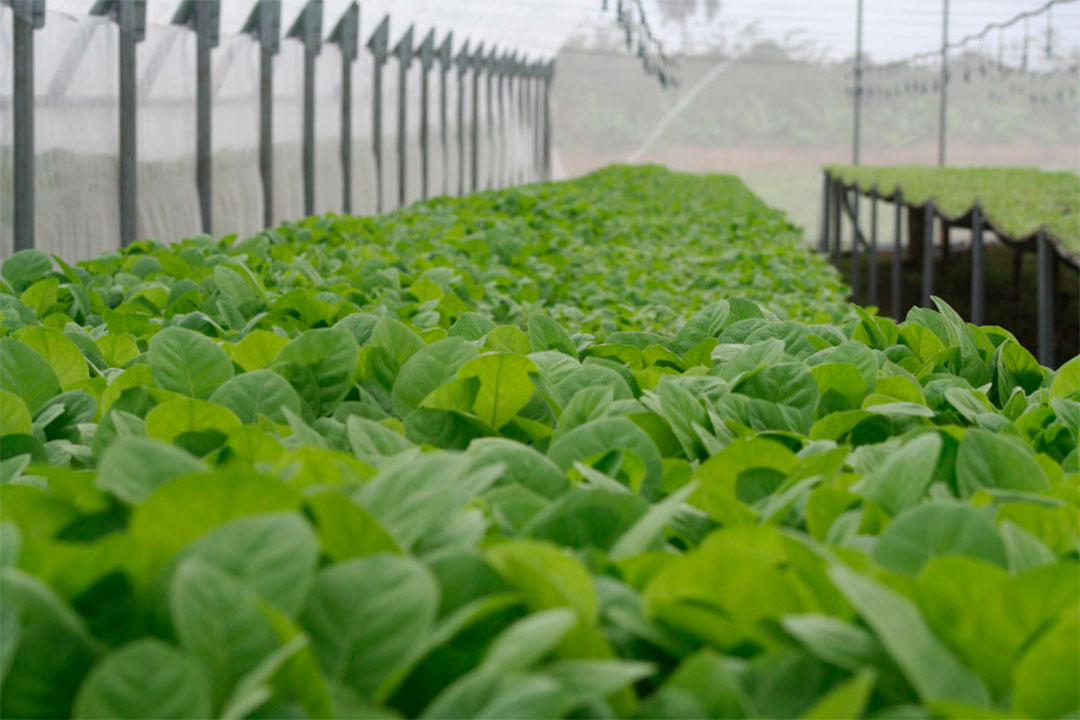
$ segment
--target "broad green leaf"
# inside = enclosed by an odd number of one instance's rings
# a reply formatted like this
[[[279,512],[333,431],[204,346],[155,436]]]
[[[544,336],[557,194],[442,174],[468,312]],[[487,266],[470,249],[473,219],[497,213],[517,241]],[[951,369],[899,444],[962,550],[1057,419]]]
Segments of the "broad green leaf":
[[[159,487],[175,477],[199,472],[207,469],[198,459],[183,450],[151,438],[123,437],[115,441],[105,452],[101,460],[95,484],[99,488],[110,492],[118,498],[133,505],[144,501]]]
[[[148,358],[154,379],[160,387],[200,399],[208,398],[215,388],[233,377],[234,371],[231,362],[223,349],[211,339],[197,332],[182,327],[174,326],[160,331],[150,340]]]
[[[36,413],[52,397],[61,391],[60,381],[46,360],[39,354],[24,343],[9,337],[1,337],[0,342],[0,375],[3,379],[3,390],[13,393],[21,398],[32,413]]]
[[[472,410],[486,423],[496,429],[503,428],[529,401],[536,390],[529,374],[537,371],[536,364],[526,356],[501,352],[485,354],[468,361],[457,370],[458,379],[479,378],[480,386]]]
[[[63,390],[68,390],[89,377],[88,365],[82,353],[73,341],[58,331],[43,327],[30,327],[18,333],[17,338],[42,356],[55,372]]]
[[[918,505],[903,512],[884,529],[873,548],[873,557],[883,566],[896,571],[914,574],[931,558],[944,555],[962,555],[976,557],[1004,567],[1006,563],[1005,544],[991,521],[985,514],[970,506],[950,502]]]
[[[1006,436],[979,429],[969,429],[960,444],[956,460],[956,472],[957,484],[962,494],[968,496],[983,488],[995,488],[1028,491],[1049,490],[1049,482],[1031,451],[1021,443]]]
[[[257,422],[260,415],[264,415],[274,421],[283,424],[287,422],[282,408],[286,408],[299,415],[302,405],[301,400],[292,386],[277,373],[263,369],[240,374],[225,382],[214,391],[209,398],[210,402],[223,406],[233,411],[243,423],[252,424]]]

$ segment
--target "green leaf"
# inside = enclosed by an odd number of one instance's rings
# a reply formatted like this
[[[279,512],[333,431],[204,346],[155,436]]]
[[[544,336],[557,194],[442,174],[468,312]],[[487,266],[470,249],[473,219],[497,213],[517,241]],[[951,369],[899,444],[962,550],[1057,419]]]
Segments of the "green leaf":
[[[875,469],[866,480],[861,489],[863,496],[872,500],[894,516],[918,502],[925,494],[933,479],[943,444],[940,436],[935,433],[927,433],[910,440],[889,454],[883,463]]]
[[[105,452],[101,460],[95,484],[98,488],[110,492],[118,498],[133,505],[144,501],[158,488],[173,478],[202,471],[207,468],[196,458],[183,450],[153,439],[137,437],[123,437],[116,440]]]
[[[1055,398],[1073,398],[1080,390],[1080,356],[1073,358],[1058,369],[1050,386],[1050,397]]]
[[[398,667],[405,663],[433,629],[439,600],[438,586],[428,570],[414,559],[390,555],[374,555],[334,564],[318,575],[309,601],[300,620],[311,637],[315,652],[327,678],[345,683],[362,694],[370,694]]]
[[[3,389],[20,397],[33,415],[44,406],[48,400],[61,391],[60,381],[49,364],[43,357],[24,343],[8,337],[1,337],[0,342],[0,375],[3,379]],[[5,428],[8,421],[5,417]],[[4,434],[9,434],[5,429]]]
[[[343,495],[331,490],[306,497],[305,502],[312,511],[323,550],[335,562],[357,557],[382,553],[399,553],[398,546],[388,533],[366,509]]]
[[[357,364],[358,348],[353,335],[343,328],[322,328],[304,332],[284,346],[276,357],[271,369],[285,377],[300,396],[307,402],[315,416],[328,415],[343,400],[351,387]]]
[[[1076,712],[1080,705],[1080,645],[1076,642],[1080,633],[1080,614],[1073,605],[1053,626],[1040,636],[1020,659],[1015,667],[1012,703],[1013,710],[1020,716],[1035,718],[1060,718]]]
[[[539,352],[552,350],[562,352],[577,358],[577,349],[564,329],[547,315],[539,314],[532,314],[528,321],[528,335],[532,352]]]
[[[885,528],[874,546],[873,557],[883,566],[896,571],[914,574],[931,558],[944,555],[963,555],[979,558],[1004,567],[1006,563],[1005,545],[993,524],[981,511],[969,506],[951,502],[918,505],[903,512]]]
[[[480,419],[495,429],[500,429],[528,404],[535,390],[529,374],[538,371],[535,363],[524,355],[505,353],[488,353],[472,359],[460,367],[457,373],[458,379],[477,378],[481,384],[472,409]]]
[[[62,333],[45,327],[30,327],[18,333],[18,339],[42,356],[52,368],[63,390],[68,390],[77,384],[88,379],[89,373],[87,362],[76,344]]]
[[[205,399],[221,384],[233,377],[233,366],[225,352],[217,343],[200,333],[178,326],[172,326],[159,332],[150,340],[148,357],[153,376],[159,386],[195,398]]]
[[[406,360],[398,373],[393,385],[392,394],[393,410],[398,416],[403,418],[419,407],[423,400],[433,391],[446,382],[455,378],[459,369],[469,361],[478,356],[475,346],[460,338],[451,337],[420,349]]]
[[[302,403],[299,396],[291,385],[277,373],[263,369],[240,374],[225,382],[212,393],[209,400],[232,410],[241,421],[246,424],[256,423],[260,415],[264,415],[274,421],[283,424],[288,423],[282,408],[287,408],[297,414],[301,413]]]
[[[866,668],[857,672],[855,676],[835,688],[817,702],[801,716],[805,720],[844,720],[862,717],[876,683],[877,675],[873,669]]]
[[[133,642],[109,654],[93,668],[80,688],[75,705],[74,718],[129,718],[135,720],[146,718],[189,718],[195,720],[211,716],[210,686],[199,664],[176,649],[156,639],[148,638]]]
[[[1041,491],[1049,489],[1049,482],[1031,451],[1021,443],[1006,436],[979,429],[969,429],[960,444],[956,460],[956,475],[958,488],[964,496],[968,496],[983,488],[994,488],[1027,491]]]
[[[922,700],[929,703],[938,700],[953,700],[980,705],[990,704],[989,694],[978,676],[958,661],[932,632],[914,605],[897,592],[844,566],[836,565],[829,569],[829,577],[873,630]]]

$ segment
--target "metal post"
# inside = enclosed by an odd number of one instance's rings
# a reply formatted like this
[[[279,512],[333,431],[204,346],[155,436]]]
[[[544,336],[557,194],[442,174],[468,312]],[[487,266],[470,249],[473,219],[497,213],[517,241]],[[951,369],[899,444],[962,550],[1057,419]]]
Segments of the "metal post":
[[[14,71],[13,94],[13,162],[14,166],[13,209],[14,251],[34,248],[35,219],[34,114],[34,30],[45,26],[45,0],[13,0],[13,55]]]
[[[554,72],[555,62],[553,58],[546,65],[543,78],[543,130],[542,153],[542,180],[547,181],[551,180],[551,162],[552,120],[550,103],[551,95],[550,90]]]
[[[119,185],[120,241],[122,247],[128,246],[135,240],[137,211],[136,200],[137,171],[136,114],[136,44],[145,38],[146,0],[137,2],[118,2],[115,7],[116,19],[119,26]]]
[[[466,161],[465,112],[465,95],[466,85],[464,79],[465,74],[470,65],[469,43],[466,39],[456,58],[457,74],[457,124],[458,146],[458,195],[462,197],[465,193]]]
[[[426,201],[429,197],[429,97],[430,71],[435,59],[434,28],[427,35],[416,51],[416,56],[419,60],[421,65],[421,98],[420,121],[421,175],[421,198]]]
[[[529,136],[528,127],[527,104],[527,89],[528,65],[523,57],[517,66],[516,73],[518,88],[518,115],[523,147],[527,142]],[[523,158],[518,171],[518,183],[524,182],[527,174],[527,161]]]
[[[1045,229],[1041,228],[1036,235],[1038,266],[1038,358],[1041,365],[1054,367],[1054,302],[1056,291],[1056,254],[1050,242]]]
[[[505,94],[504,89],[510,58],[509,53],[504,53],[498,60],[496,65],[498,74],[497,81],[498,129],[497,135],[498,139],[497,144],[499,151],[497,157],[496,170],[493,183],[496,188],[506,187],[507,183],[506,178],[508,148],[507,145],[506,124]]]
[[[497,150],[495,143],[495,132],[493,86],[493,81],[498,71],[497,48],[493,46],[490,52],[483,62],[485,71],[486,103],[486,139],[489,150],[488,165],[488,175],[485,189],[493,189],[495,181],[495,169]]]
[[[212,91],[211,80],[211,50],[218,44],[219,30],[220,0],[187,0],[177,12],[185,14],[186,21],[179,24],[194,24],[197,40],[196,69],[196,175],[201,214],[201,228],[204,233],[212,233],[212,146],[211,99]],[[185,12],[185,6],[191,8]]]
[[[393,51],[398,61],[399,77],[399,85],[397,109],[397,132],[398,178],[398,207],[404,207],[407,199],[407,167],[406,163],[407,143],[407,87],[408,71],[413,58],[413,41],[414,27],[410,26]]]
[[[971,270],[971,322],[977,325],[982,325],[984,321],[985,289],[985,254],[983,230],[983,215],[980,207],[977,203],[972,209],[971,221],[972,225]]]
[[[479,187],[479,163],[478,155],[479,133],[479,80],[483,62],[483,43],[481,43],[470,60],[470,64],[473,70],[472,81],[472,116],[471,139],[471,163],[470,188],[471,192],[476,192]]]
[[[444,195],[450,195],[449,180],[449,166],[448,111],[447,76],[452,64],[451,52],[452,44],[452,33],[448,33],[436,53],[440,64],[440,140],[442,156],[442,181],[441,190]]]
[[[263,223],[268,229],[275,223],[273,196],[273,56],[278,52],[280,45],[280,0],[260,0],[241,31],[255,36],[260,46],[259,89],[259,163],[264,205]]]
[[[859,303],[861,261],[859,243],[860,228],[859,224],[860,196],[860,191],[857,184],[853,184],[852,203],[851,207],[852,239],[850,275],[851,294],[852,302]]]
[[[921,305],[928,308],[932,307],[931,295],[933,294],[934,252],[934,225],[935,211],[932,201],[927,201],[924,206],[923,239],[923,256]]]
[[[389,15],[382,20],[367,43],[367,47],[373,56],[372,117],[372,138],[376,180],[376,213],[382,213],[384,205],[382,143],[382,70],[388,56]]]
[[[869,268],[868,297],[867,305],[877,305],[878,299],[878,268],[877,253],[878,227],[878,190],[876,184],[870,191],[870,227],[868,261]]]
[[[949,16],[949,0],[943,0],[943,34],[941,56],[940,98],[939,113],[939,132],[938,155],[938,166],[944,166],[946,161],[947,112],[948,86],[948,50]]]
[[[542,171],[542,136],[541,117],[542,109],[540,104],[541,96],[541,84],[540,79],[542,63],[538,62],[532,68],[531,80],[531,93],[534,134],[533,140],[534,160],[534,178],[539,181]]]
[[[834,180],[832,196],[833,210],[832,216],[833,220],[832,227],[833,240],[832,245],[831,259],[833,266],[839,268],[840,250],[842,238],[843,219],[842,208],[842,194],[844,190],[843,182],[838,178]]]
[[[856,47],[854,61],[854,78],[853,101],[854,108],[853,129],[853,164],[858,165],[860,161],[861,129],[861,103],[863,91],[862,84],[862,76],[863,72],[862,65],[863,21],[863,0],[858,0],[857,8]]]
[[[322,0],[309,0],[286,37],[299,39],[304,45],[303,92],[302,165],[304,192],[304,213],[312,216],[315,211],[315,60],[321,50],[322,36]]]
[[[824,171],[822,177],[821,219],[819,229],[819,251],[822,253],[828,253],[829,237],[830,212],[831,202],[830,192],[832,180],[829,171]]]
[[[359,5],[353,1],[341,17],[328,39],[339,46],[342,60],[340,156],[342,167],[342,210],[348,215],[352,210],[352,67],[359,53]]]
[[[891,297],[892,313],[894,318],[901,321],[902,293],[901,283],[902,279],[902,222],[904,207],[902,190],[898,186],[894,192],[895,211],[894,226],[894,244],[891,262]]]

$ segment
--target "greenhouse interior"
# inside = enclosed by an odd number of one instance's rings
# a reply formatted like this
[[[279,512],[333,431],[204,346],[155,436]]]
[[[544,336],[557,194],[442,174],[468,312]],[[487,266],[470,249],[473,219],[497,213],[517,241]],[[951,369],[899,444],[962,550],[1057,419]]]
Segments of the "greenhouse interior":
[[[1077,719],[1080,702],[1080,0],[44,0],[0,0],[0,718],[865,719],[881,720]]]

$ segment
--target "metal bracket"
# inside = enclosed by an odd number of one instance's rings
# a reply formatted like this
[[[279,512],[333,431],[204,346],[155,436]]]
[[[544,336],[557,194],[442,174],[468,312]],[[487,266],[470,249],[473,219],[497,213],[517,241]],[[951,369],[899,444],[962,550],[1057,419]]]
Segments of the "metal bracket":
[[[241,30],[242,33],[249,34],[255,37],[259,42],[262,48],[272,54],[276,54],[280,48],[281,22],[281,0],[260,0],[255,6]]]
[[[332,31],[327,41],[338,45],[344,58],[350,60],[355,60],[358,56],[359,47],[360,9],[357,3],[353,1],[349,6]]]
[[[435,51],[435,55],[441,66],[442,73],[448,72],[454,61],[451,53],[453,38],[453,33],[451,30],[446,36],[441,44]]]
[[[471,65],[471,56],[469,52],[469,42],[467,39],[459,50],[454,62],[456,65],[459,76],[463,76]]]
[[[109,16],[118,24],[122,33],[132,34],[137,42],[144,40],[146,27],[146,0],[97,0],[88,13],[93,16]]]
[[[413,46],[414,30],[414,26],[410,26],[391,52],[398,60],[403,69],[407,69],[411,66],[414,55]]]
[[[426,73],[433,65],[435,61],[434,30],[432,28],[421,43],[416,49],[414,55],[419,61],[422,70]]]
[[[322,0],[310,0],[285,36],[289,38],[299,39],[307,51],[316,55],[321,51],[323,11]]]
[[[45,18],[46,0],[9,0],[15,17],[35,29],[40,29],[44,27],[45,23]]]
[[[205,12],[208,23],[208,39],[211,47],[216,47],[220,39],[220,0],[182,0],[173,17],[170,24],[189,27],[197,32],[196,19],[196,14]]]
[[[375,29],[372,35],[368,40],[367,47],[374,57],[376,65],[383,65],[387,60],[389,52],[388,48],[389,34],[389,15],[386,15]]]

